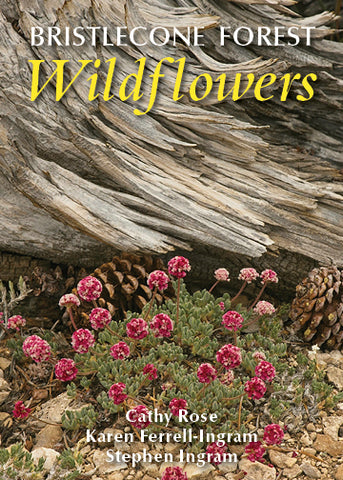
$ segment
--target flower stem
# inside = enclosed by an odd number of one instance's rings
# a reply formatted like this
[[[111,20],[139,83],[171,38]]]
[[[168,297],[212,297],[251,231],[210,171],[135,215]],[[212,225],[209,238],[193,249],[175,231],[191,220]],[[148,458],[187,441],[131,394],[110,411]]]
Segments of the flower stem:
[[[177,304],[176,321],[176,328],[177,326],[179,321],[179,317],[180,301],[180,292],[181,280],[182,279],[178,278],[177,295]]]
[[[69,316],[70,319],[73,327],[76,331],[78,328],[76,325],[72,311],[72,307],[67,307],[67,309]]]
[[[144,317],[145,322],[148,318],[156,297],[157,291],[157,287],[155,287],[152,297],[149,303],[149,307],[147,312]]]
[[[223,400],[228,401],[236,400],[242,398],[246,395],[246,392],[243,392],[243,393],[237,396],[229,398],[223,398]]]
[[[219,281],[218,279],[212,286],[209,290],[209,292],[210,294],[217,285],[218,285]]]
[[[248,311],[252,309],[254,307],[261,297],[266,287],[268,282],[266,281],[263,285],[260,291],[255,300],[248,309]]]
[[[247,281],[244,281],[244,282],[237,294],[231,299],[231,304],[241,295],[245,288],[247,284]]]

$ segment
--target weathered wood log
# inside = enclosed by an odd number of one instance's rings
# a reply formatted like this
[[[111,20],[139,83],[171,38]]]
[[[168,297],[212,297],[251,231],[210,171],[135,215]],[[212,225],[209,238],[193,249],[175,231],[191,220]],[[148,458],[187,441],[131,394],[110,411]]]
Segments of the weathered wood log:
[[[0,168],[0,249],[60,262],[96,266],[119,250],[165,254],[194,251],[190,255],[195,259],[210,259],[201,265],[200,273],[223,261],[234,262],[237,268],[249,259],[257,266],[277,266],[280,273],[297,272],[294,282],[316,262],[343,264],[343,186],[342,182],[343,94],[343,44],[324,39],[333,31],[326,24],[335,24],[336,16],[327,11],[305,19],[289,10],[290,0],[242,0],[238,2],[222,0],[128,0],[124,2],[117,0],[0,0],[0,51],[2,62],[0,84]],[[134,70],[134,61],[142,57],[150,57],[142,88],[145,93],[150,89],[150,75],[160,59],[169,55],[186,58],[186,69],[180,93],[185,95],[194,76],[206,72],[216,76],[227,73],[229,89],[236,72],[261,74],[273,72],[280,76],[286,72],[317,73],[318,81],[314,98],[302,103],[295,100],[301,84],[295,82],[295,93],[284,102],[280,102],[280,86],[270,92],[275,97],[267,102],[258,102],[248,93],[240,102],[218,101],[211,95],[198,104],[184,99],[174,103],[169,95],[174,87],[176,71],[173,65],[164,65],[164,76],[154,109],[142,117],[133,115],[134,101],[119,101],[117,88],[111,101],[87,101],[90,70],[75,83],[61,101],[55,103],[53,82],[49,84],[35,102],[30,102],[31,76],[28,59],[46,59],[43,68],[48,78],[53,71],[52,59],[70,59],[70,70],[75,71],[78,58],[106,60],[115,56],[120,67],[116,74],[118,83]],[[101,45],[80,47],[30,46],[30,29],[36,26],[106,25],[110,29],[127,25],[129,30],[138,25],[186,28],[198,25],[206,28],[206,48],[178,46],[108,47]],[[224,48],[218,45],[218,25],[242,26],[317,26],[311,46],[258,47],[255,42],[248,47],[240,47],[229,40]],[[99,77],[103,89],[105,70],[101,65]],[[140,105],[143,110],[147,100],[143,97]]]

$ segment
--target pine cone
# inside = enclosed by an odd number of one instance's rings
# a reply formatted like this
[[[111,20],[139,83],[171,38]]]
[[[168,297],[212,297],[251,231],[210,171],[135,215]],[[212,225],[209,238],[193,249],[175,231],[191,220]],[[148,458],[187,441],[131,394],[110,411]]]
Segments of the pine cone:
[[[95,270],[92,275],[99,279],[102,283],[103,287],[102,295],[98,300],[98,305],[109,310],[113,318],[117,320],[123,319],[127,311],[140,312],[145,305],[152,298],[152,293],[147,284],[148,275],[154,270],[161,270],[166,271],[163,262],[160,258],[147,255],[141,256],[134,254],[123,253],[119,256],[116,256],[109,262],[102,265]],[[161,305],[163,301],[174,296],[175,292],[171,285],[162,294],[158,293],[155,300],[157,305]],[[82,318],[84,313],[88,315],[93,305],[82,301],[81,306],[78,310],[80,315],[78,325],[84,323]]]
[[[295,332],[302,332],[304,340],[313,344],[322,345],[330,349],[339,349],[343,342],[343,284],[342,286],[343,273],[333,266],[313,269],[309,274],[296,288],[296,296],[292,303],[290,313],[290,318],[293,322],[292,327]]]

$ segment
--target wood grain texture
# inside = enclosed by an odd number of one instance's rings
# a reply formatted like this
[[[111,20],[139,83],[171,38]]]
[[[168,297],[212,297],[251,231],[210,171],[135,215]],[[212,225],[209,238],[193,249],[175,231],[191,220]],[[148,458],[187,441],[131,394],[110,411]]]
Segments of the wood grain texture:
[[[336,16],[328,11],[305,19],[290,10],[291,0],[242,0],[238,2],[219,0],[156,0],[24,0],[0,0],[0,115],[0,200],[0,249],[60,262],[93,265],[100,263],[118,250],[163,254],[193,251],[194,256],[246,259],[255,257],[257,263],[277,264],[287,274],[287,258],[295,257],[300,270],[315,262],[343,264],[343,185],[342,181],[343,95],[343,44],[325,39]],[[76,70],[78,58],[106,60],[114,56],[120,66],[115,77],[117,84],[134,71],[135,60],[149,56],[143,91],[150,90],[150,76],[159,60],[165,56],[186,57],[187,63],[181,93],[186,94],[194,77],[205,72],[215,76],[226,73],[231,81],[237,72],[261,74],[273,72],[280,76],[285,72],[316,73],[319,78],[314,99],[306,103],[296,102],[294,94],[285,102],[280,102],[280,89],[273,89],[274,99],[260,103],[251,97],[236,103],[229,100],[220,103],[212,96],[197,104],[184,97],[179,103],[171,100],[176,72],[175,66],[166,64],[156,104],[150,113],[142,117],[133,116],[134,102],[121,102],[115,89],[113,100],[88,102],[88,78],[94,71],[88,70],[60,102],[53,102],[54,88],[50,84],[35,102],[30,102],[31,74],[27,59],[46,59],[45,71],[48,76],[53,70],[52,59],[70,59],[70,70]],[[37,25],[50,26],[104,25],[110,28],[127,25],[129,30],[138,25],[186,28],[195,25],[206,28],[206,48],[184,47],[102,47],[30,47],[30,28]],[[318,26],[312,47],[239,47],[229,40],[224,48],[218,45],[219,25],[241,26]],[[101,85],[105,82],[105,69],[100,67]],[[143,96],[140,108],[147,104]]]

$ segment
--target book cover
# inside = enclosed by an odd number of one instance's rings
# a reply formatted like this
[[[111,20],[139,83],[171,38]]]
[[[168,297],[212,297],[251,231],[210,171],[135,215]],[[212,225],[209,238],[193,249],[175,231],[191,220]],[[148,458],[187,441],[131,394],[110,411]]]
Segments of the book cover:
[[[0,0],[1,41],[0,86],[0,199],[0,275],[1,281],[0,408],[1,434],[0,479],[140,479],[183,480],[209,477],[213,480],[312,478],[342,479],[343,377],[343,292],[341,284],[343,216],[342,175],[342,86],[343,50],[340,17],[341,1],[243,0],[125,0]]]

